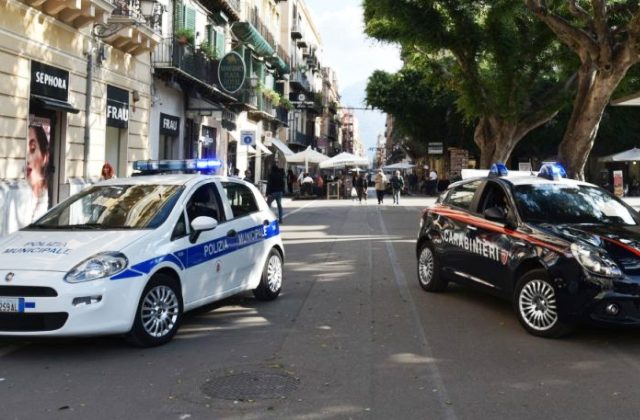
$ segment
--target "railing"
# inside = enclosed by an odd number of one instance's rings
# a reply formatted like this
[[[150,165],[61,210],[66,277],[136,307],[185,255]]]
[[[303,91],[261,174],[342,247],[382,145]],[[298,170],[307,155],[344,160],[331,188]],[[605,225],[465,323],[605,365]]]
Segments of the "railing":
[[[275,39],[269,28],[262,20],[259,16],[258,12],[256,8],[250,9],[249,14],[249,21],[254,27],[264,38],[273,48],[276,44],[275,43]]]
[[[291,66],[291,61],[290,57],[286,52],[282,46],[278,45],[277,48],[277,53],[278,57],[282,59],[290,68]]]
[[[276,110],[271,99],[263,95],[260,96],[259,105],[259,110],[273,117],[277,116],[276,115]]]
[[[110,2],[116,6],[112,14],[114,16],[128,17],[137,21],[144,22],[146,21],[142,13],[140,2],[139,0],[111,0]]]
[[[303,36],[303,32],[301,27],[300,24],[297,23],[293,25],[291,31],[291,37],[294,39],[301,39]]]
[[[294,83],[299,85],[299,86],[307,91],[311,91],[311,87],[309,82],[306,76],[303,72],[299,70],[296,70],[291,73],[290,78],[290,83]]]
[[[288,122],[289,120],[289,110],[283,107],[277,107],[276,110],[276,119],[283,122]]]
[[[291,137],[291,142],[301,145],[307,146],[312,145],[313,141],[313,136],[307,134],[303,132],[297,131],[295,131]]]
[[[254,89],[242,89],[237,92],[234,96],[240,101],[245,104],[257,109],[259,108],[257,91]]]
[[[152,62],[155,67],[164,68],[170,67],[179,69],[208,85],[213,85],[217,84],[217,61],[211,60],[202,53],[196,50],[193,45],[178,43],[173,37],[163,39],[154,51],[152,55]]]
[[[328,138],[335,140],[339,139],[338,138],[338,127],[336,123],[331,123],[331,121],[328,125]]]

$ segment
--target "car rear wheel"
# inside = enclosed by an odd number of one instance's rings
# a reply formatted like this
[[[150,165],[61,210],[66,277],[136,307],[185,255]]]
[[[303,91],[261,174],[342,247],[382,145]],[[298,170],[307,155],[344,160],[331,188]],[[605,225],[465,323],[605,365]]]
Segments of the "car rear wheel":
[[[546,271],[542,269],[535,269],[522,276],[518,283],[516,290],[514,305],[520,322],[527,331],[532,334],[537,336],[549,338],[557,338],[565,335],[571,332],[572,328],[572,324],[564,322],[560,319],[559,304],[555,287],[549,280]]]
[[[135,345],[143,347],[150,347],[164,344],[171,340],[175,334],[182,318],[183,309],[179,284],[171,277],[158,273],[152,278],[145,288],[141,296],[136,313],[133,327],[127,336],[128,341]]]
[[[440,292],[445,290],[448,283],[442,276],[440,270],[440,266],[431,244],[426,242],[421,245],[418,255],[417,270],[420,286],[426,291],[433,292]]]
[[[260,300],[267,301],[276,299],[280,293],[282,285],[283,273],[283,267],[282,258],[279,252],[274,247],[270,252],[265,263],[260,283],[257,288],[253,290],[254,296]]]

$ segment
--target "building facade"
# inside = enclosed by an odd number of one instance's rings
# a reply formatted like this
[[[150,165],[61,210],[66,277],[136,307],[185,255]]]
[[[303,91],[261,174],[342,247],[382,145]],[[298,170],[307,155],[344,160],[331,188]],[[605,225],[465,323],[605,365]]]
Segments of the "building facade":
[[[149,158],[149,141],[147,124],[151,102],[149,91],[151,80],[150,53],[159,41],[158,24],[161,10],[150,8],[144,14],[145,2],[118,0],[79,0],[71,2],[52,0],[3,0],[0,22],[0,91],[2,98],[0,105],[0,136],[2,140],[0,151],[0,200],[3,209],[0,224],[0,235],[13,231],[31,222],[49,208],[99,177],[103,164],[108,161],[119,176],[129,175],[132,161]]]

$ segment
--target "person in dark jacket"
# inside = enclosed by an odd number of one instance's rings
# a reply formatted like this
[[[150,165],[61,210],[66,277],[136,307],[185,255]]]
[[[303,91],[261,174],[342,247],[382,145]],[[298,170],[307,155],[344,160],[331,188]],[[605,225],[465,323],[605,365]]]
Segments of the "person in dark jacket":
[[[282,204],[281,202],[284,191],[285,179],[285,175],[284,170],[281,169],[274,163],[268,178],[266,194],[269,207],[271,207],[273,200],[275,200],[278,208],[278,217],[279,223],[282,223],[283,215]]]

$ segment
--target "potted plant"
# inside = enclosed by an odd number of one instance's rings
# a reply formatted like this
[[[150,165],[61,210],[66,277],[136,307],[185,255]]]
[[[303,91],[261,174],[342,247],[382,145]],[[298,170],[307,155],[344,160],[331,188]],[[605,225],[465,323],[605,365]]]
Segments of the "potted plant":
[[[200,45],[199,48],[202,53],[208,58],[211,60],[216,60],[217,58],[217,53],[214,47],[211,43],[207,41],[203,41]]]
[[[289,100],[289,99],[283,96],[280,100],[280,106],[285,109],[289,111],[290,111],[293,109],[293,105]]]
[[[193,30],[188,28],[181,28],[177,30],[176,29],[175,35],[177,42],[183,45],[189,44],[193,44],[195,36]]]

